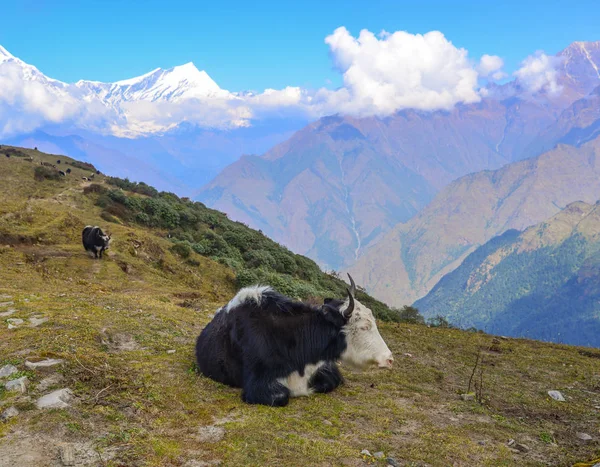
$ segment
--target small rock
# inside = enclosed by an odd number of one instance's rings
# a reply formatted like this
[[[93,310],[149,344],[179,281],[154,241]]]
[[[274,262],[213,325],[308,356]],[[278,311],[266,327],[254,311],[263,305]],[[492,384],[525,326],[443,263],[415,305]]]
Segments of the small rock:
[[[6,307],[14,305],[14,302],[12,301],[8,301],[6,302],[2,302],[0,303],[0,307]]]
[[[64,377],[59,374],[54,374],[46,378],[42,379],[36,387],[36,391],[45,391],[51,387],[59,385],[63,381]]]
[[[225,430],[223,427],[212,425],[200,427],[198,437],[199,442],[214,443],[218,442],[222,440],[225,434]]]
[[[36,402],[36,406],[40,409],[47,408],[64,408],[69,407],[72,400],[74,396],[71,390],[66,388],[64,388],[48,394],[42,397]]]
[[[461,396],[460,396],[463,401],[473,401],[475,398],[475,394],[471,393],[467,393],[469,394],[461,394]]]
[[[409,358],[412,358],[413,356],[412,354],[408,353],[404,353],[403,355]]]
[[[378,459],[383,459],[385,456],[386,455],[382,452],[380,451],[373,453],[373,457],[377,458]]]
[[[14,318],[10,318],[6,320],[8,323],[8,330],[16,328],[24,322],[22,319]]]
[[[371,453],[366,449],[363,449],[360,454],[363,455],[370,457],[372,457]]]
[[[61,359],[47,359],[37,362],[32,362],[26,361],[24,365],[31,369],[46,368],[61,364],[65,361]]]
[[[526,453],[530,451],[529,445],[528,447],[527,445],[520,443],[516,443],[515,446],[516,449],[521,452]]]
[[[75,466],[75,451],[72,445],[66,444],[59,448],[60,457],[61,461],[64,466]]]
[[[593,439],[589,434],[581,432],[577,432],[576,435],[577,438],[583,441],[589,441]]]
[[[10,295],[2,294],[4,295],[0,295],[0,299],[12,299],[12,296]]]
[[[30,323],[29,327],[36,327],[48,321],[48,318],[41,318],[31,317],[33,318],[29,318]]]
[[[168,354],[172,354],[176,353],[176,350],[174,349],[169,349],[171,350],[167,350],[166,353]]]
[[[386,461],[389,466],[396,467],[400,467],[399,463],[392,457],[388,457],[386,460]]]
[[[28,383],[28,379],[25,375],[23,377],[13,380],[6,382],[5,385],[6,390],[11,391],[17,391],[21,393],[25,393],[27,389]]]
[[[6,421],[11,418],[15,417],[19,414],[19,410],[16,407],[12,406],[4,410],[0,416],[0,420],[2,421]]]
[[[566,401],[566,400],[562,394],[561,392],[554,390],[550,390],[549,392],[548,390],[548,395],[555,400],[563,402]]]
[[[331,421],[327,420],[323,420],[323,424],[327,425],[328,426],[333,426],[333,423]]]
[[[17,372],[18,371],[16,367],[12,365],[8,364],[0,368],[0,378],[4,378],[9,376]]]
[[[486,442],[484,441],[479,441],[478,444],[482,446],[485,446],[486,444]]]
[[[509,439],[508,443],[506,444],[509,446],[513,446],[515,444],[515,440],[513,439]]]
[[[13,315],[16,311],[16,309],[12,308],[10,308],[5,312],[0,313],[0,317],[7,317]]]

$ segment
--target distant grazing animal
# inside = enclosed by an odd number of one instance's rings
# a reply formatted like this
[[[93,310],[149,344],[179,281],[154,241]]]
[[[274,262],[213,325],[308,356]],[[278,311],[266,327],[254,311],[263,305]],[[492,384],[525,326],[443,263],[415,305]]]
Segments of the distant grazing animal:
[[[57,160],[56,163],[59,164],[61,163],[61,160]]]
[[[95,174],[92,173],[88,178],[88,180],[90,180],[94,179],[95,175]]]
[[[87,177],[82,177],[82,180],[87,181],[88,181]]]
[[[24,160],[29,162],[33,162],[34,161],[33,157],[25,157]]]
[[[64,176],[66,176],[66,173],[64,171],[60,170],[59,171],[59,175]]]
[[[90,251],[94,253],[95,258],[102,258],[102,252],[109,248],[111,240],[111,235],[105,235],[101,229],[97,226],[93,226],[87,225],[82,232],[82,239],[83,245],[86,251]]]
[[[98,170],[96,170],[96,174],[100,175],[102,173]]]
[[[6,154],[4,155],[8,158],[10,158],[10,154]]]
[[[267,286],[253,286],[241,289],[227,305],[219,309],[210,323],[203,330],[196,341],[196,359],[200,372],[213,380],[235,387],[242,387],[242,400],[247,403],[274,406],[287,406],[290,397],[307,396],[313,393],[328,393],[344,382],[337,365],[338,360],[352,368],[362,370],[375,363],[381,368],[392,368],[393,355],[380,335],[371,310],[355,299],[355,283],[349,275],[351,283],[347,300],[326,299],[322,306],[314,306],[285,297]]]
[[[71,169],[69,167],[66,171],[67,174],[70,174],[71,173]]]

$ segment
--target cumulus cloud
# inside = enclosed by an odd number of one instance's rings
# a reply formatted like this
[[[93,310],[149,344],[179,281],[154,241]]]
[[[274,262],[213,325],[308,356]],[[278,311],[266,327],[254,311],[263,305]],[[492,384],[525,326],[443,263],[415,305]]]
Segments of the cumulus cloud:
[[[521,62],[521,66],[514,74],[518,81],[529,91],[533,93],[544,90],[550,93],[555,93],[559,92],[561,88],[557,81],[558,74],[557,69],[561,62],[560,57],[549,56],[538,50],[534,55],[529,56]]]
[[[508,75],[502,71],[504,64],[503,60],[498,56],[485,54],[481,57],[477,70],[481,77],[490,78],[495,80],[499,80],[504,78]]]
[[[343,112],[361,115],[388,115],[402,108],[431,109],[449,109],[457,103],[471,103],[480,101],[478,91],[478,74],[469,60],[465,49],[456,48],[441,32],[435,31],[424,34],[412,34],[402,31],[390,33],[384,31],[378,36],[367,30],[362,30],[357,38],[353,37],[346,28],[340,27],[324,39],[330,48],[330,53],[337,68],[343,74],[344,88],[338,96],[332,96]]]
[[[49,123],[69,123],[92,130],[128,136],[165,131],[186,121],[204,127],[224,129],[251,125],[253,121],[272,118],[301,117],[312,119],[337,113],[358,116],[386,116],[407,108],[426,110],[449,109],[459,103],[476,103],[488,94],[487,88],[480,85],[480,81],[500,80],[506,77],[503,60],[499,56],[485,54],[478,60],[471,60],[466,50],[455,46],[439,30],[417,35],[402,31],[374,33],[363,29],[356,38],[342,26],[325,38],[333,64],[342,76],[343,86],[334,90],[323,88],[313,90],[290,86],[283,89],[267,89],[262,92],[229,92],[221,89],[200,97],[192,89],[187,98],[173,98],[157,94],[158,98],[139,97],[131,98],[138,90],[124,89],[116,90],[112,84],[94,83],[67,84],[47,78],[33,67],[11,57],[0,63],[0,136],[29,131]],[[520,69],[513,74],[529,92],[545,91],[558,92],[556,65],[559,59],[538,53],[525,59]],[[179,70],[201,74],[188,66]],[[187,84],[187,74],[179,80]],[[173,70],[161,70],[161,76]],[[117,84],[127,88],[126,81]]]

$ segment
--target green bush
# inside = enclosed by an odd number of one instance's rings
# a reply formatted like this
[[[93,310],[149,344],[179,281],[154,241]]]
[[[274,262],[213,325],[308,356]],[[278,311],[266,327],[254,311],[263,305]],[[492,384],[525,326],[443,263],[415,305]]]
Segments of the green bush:
[[[39,181],[50,180],[57,180],[61,177],[58,171],[52,168],[44,166],[37,166],[34,170],[34,176],[35,180]]]
[[[192,248],[190,247],[189,243],[184,241],[185,242],[179,242],[174,245],[171,247],[171,251],[183,258],[186,259],[190,257],[192,252]]]
[[[423,316],[422,316],[417,308],[410,306],[405,306],[401,309],[397,310],[398,316],[398,321],[403,322],[417,324],[424,324],[425,321]]]

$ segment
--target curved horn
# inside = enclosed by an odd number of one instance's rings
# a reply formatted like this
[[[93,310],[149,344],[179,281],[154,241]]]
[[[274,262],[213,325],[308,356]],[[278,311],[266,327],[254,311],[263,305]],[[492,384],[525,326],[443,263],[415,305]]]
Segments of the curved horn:
[[[349,301],[348,307],[342,312],[342,314],[345,319],[349,319],[351,316],[353,312],[355,305],[354,299],[350,289],[347,289],[348,293]]]
[[[352,297],[355,297],[356,291],[356,285],[353,279],[350,275],[351,274],[347,273],[348,276],[350,281],[351,286],[349,292],[350,293]]]

